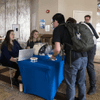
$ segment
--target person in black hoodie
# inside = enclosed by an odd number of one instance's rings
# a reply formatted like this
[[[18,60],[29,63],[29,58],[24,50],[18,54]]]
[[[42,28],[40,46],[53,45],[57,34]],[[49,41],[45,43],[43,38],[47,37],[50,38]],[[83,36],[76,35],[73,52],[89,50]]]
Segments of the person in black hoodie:
[[[85,23],[91,28],[94,34],[93,33],[94,37],[93,35],[94,43],[94,47],[90,50],[87,52],[88,57],[87,70],[89,77],[90,87],[88,92],[86,93],[90,95],[91,95],[95,93],[96,89],[96,78],[94,66],[93,62],[96,51],[96,43],[97,43],[96,39],[100,38],[99,37],[97,34],[96,30],[94,28],[90,22],[91,18],[91,16],[89,15],[87,15],[83,18],[85,19]]]

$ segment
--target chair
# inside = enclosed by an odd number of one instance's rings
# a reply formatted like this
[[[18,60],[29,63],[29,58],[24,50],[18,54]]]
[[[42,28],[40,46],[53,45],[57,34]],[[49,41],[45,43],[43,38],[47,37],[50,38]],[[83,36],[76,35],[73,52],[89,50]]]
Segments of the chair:
[[[16,69],[12,68],[13,67],[3,66],[0,62],[0,67],[4,67],[9,68],[10,79],[11,83],[11,89],[13,89],[12,78],[13,74]],[[13,70],[13,73],[11,73],[11,70]]]
[[[43,43],[48,42],[49,45],[52,45],[52,34],[43,34],[41,37],[41,39]]]

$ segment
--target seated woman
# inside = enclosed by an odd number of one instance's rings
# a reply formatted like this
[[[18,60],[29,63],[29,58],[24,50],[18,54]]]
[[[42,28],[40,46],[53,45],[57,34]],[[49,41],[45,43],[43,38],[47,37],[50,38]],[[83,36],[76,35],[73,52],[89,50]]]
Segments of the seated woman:
[[[33,30],[30,35],[29,39],[27,43],[27,49],[33,48],[34,44],[37,43],[41,42],[39,37],[38,36],[38,31],[37,30]]]
[[[17,69],[16,73],[15,74],[15,75],[12,80],[14,85],[19,86],[18,78],[20,74],[19,68],[17,63],[18,53],[19,55],[19,50],[22,49],[22,48],[16,40],[14,40],[14,30],[8,30],[5,38],[1,46],[1,61],[2,65],[10,67]]]

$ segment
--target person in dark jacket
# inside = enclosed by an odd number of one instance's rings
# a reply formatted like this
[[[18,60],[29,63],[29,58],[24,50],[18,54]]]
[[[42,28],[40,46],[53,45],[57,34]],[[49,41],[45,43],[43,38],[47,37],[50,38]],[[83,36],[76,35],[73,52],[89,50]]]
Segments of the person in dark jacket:
[[[33,48],[34,44],[37,43],[41,42],[39,36],[38,38],[38,34],[39,34],[37,30],[33,30],[30,35],[29,40],[27,42],[27,49]]]
[[[94,66],[93,62],[96,51],[96,43],[97,43],[96,39],[100,38],[99,37],[96,31],[90,22],[91,18],[91,16],[89,15],[87,15],[83,18],[85,19],[85,23],[91,28],[94,34],[93,33],[94,37],[93,35],[94,43],[94,47],[90,50],[87,52],[88,56],[87,70],[89,77],[90,87],[88,92],[86,93],[90,95],[91,95],[95,93],[96,89],[96,78]]]
[[[12,80],[14,85],[19,86],[18,78],[20,74],[19,68],[17,62],[19,52],[20,48],[21,50],[22,48],[19,44],[14,38],[14,30],[8,30],[5,38],[1,46],[1,61],[2,65],[10,67],[17,69],[16,73],[15,74],[15,75]]]

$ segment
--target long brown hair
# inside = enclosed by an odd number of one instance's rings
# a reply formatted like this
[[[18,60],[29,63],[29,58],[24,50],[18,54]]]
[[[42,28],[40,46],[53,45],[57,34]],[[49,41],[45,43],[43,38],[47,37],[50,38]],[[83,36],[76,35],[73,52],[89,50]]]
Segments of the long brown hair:
[[[10,36],[11,32],[14,32],[14,30],[8,30],[6,34],[6,36],[3,42],[1,48],[3,45],[3,44],[7,45],[8,50],[11,51],[12,51],[12,46],[13,46],[10,42]]]
[[[31,32],[28,42],[29,40],[29,43],[33,41],[34,43],[34,33],[39,31],[35,30],[34,30]],[[36,40],[37,42],[38,40],[38,36]]]

